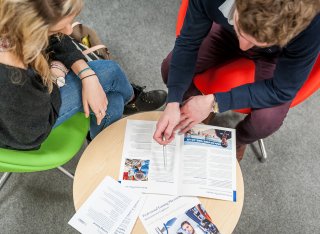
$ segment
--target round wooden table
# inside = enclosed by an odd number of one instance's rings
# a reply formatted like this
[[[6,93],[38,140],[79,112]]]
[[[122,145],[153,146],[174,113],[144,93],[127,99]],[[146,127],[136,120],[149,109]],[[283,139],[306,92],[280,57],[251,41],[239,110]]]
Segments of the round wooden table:
[[[111,176],[115,179],[118,180],[124,137],[126,122],[127,119],[142,120],[158,120],[160,116],[161,112],[146,112],[129,116],[114,123],[103,131],[88,145],[81,158],[76,169],[73,186],[73,195],[75,207],[77,211],[83,203],[89,196],[105,176]],[[244,187],[242,173],[239,165],[237,162],[237,201],[234,202],[203,198],[199,198],[211,217],[214,223],[218,228],[222,234],[232,233],[239,219],[242,210],[244,198]],[[132,233],[137,234],[147,233],[146,232],[139,218],[135,225]]]

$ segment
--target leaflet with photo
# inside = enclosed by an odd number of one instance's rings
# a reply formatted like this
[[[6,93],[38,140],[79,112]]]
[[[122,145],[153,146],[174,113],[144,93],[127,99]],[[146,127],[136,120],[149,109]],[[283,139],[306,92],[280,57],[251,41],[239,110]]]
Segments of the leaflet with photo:
[[[94,191],[78,210],[68,223],[81,233],[99,234],[104,233],[130,233],[135,222],[138,216],[138,214],[142,206],[139,201],[140,195],[122,187],[117,181],[110,177],[106,177],[97,187]],[[126,218],[127,221],[123,222]]]
[[[187,234],[191,233],[204,234],[219,234],[218,229],[204,207],[200,202],[198,198],[192,197],[178,197],[149,195],[141,212],[139,217],[148,233],[161,234]]]
[[[156,126],[156,121],[127,120],[127,123],[119,178],[122,182],[123,186],[146,193],[186,196],[197,196],[221,199],[225,200],[236,201],[236,159],[235,130],[233,129],[200,124],[195,126],[183,135],[176,134],[175,139],[168,145],[164,148],[152,139]],[[166,165],[164,162],[164,154],[167,159]]]

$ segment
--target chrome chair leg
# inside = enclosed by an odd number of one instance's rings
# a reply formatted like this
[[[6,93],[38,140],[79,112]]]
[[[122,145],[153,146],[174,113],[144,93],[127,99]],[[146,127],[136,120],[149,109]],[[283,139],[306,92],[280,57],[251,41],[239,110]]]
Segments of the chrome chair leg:
[[[258,141],[261,151],[262,155],[259,159],[261,163],[262,161],[262,163],[266,161],[267,157],[267,155],[263,140],[261,139],[258,140]]]
[[[0,190],[2,188],[5,183],[12,173],[10,172],[5,172],[0,179]]]
[[[1,189],[8,179],[12,173],[10,172],[5,172],[0,179],[0,189]],[[57,169],[58,169],[70,178],[73,179],[74,179],[74,175],[62,167],[57,167]]]
[[[63,168],[63,167],[60,166],[56,168],[59,170],[70,178],[73,179],[74,179],[74,175],[70,172]]]

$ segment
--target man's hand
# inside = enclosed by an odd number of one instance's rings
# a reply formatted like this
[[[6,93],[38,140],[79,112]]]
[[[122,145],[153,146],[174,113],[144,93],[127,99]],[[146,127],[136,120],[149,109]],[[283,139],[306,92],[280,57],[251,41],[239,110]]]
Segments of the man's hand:
[[[104,91],[101,85],[97,76],[92,76],[82,80],[82,96],[83,106],[84,112],[86,117],[88,117],[90,112],[90,108],[94,113],[96,117],[97,121],[97,123],[99,126],[106,113],[108,102],[108,100]]]
[[[165,145],[171,142],[174,138],[174,129],[179,122],[180,120],[180,110],[179,103],[175,102],[173,103],[168,103],[166,107],[157,124],[157,127],[153,137],[155,141],[156,141],[160,144]]]
[[[188,99],[181,108],[181,115],[180,122],[175,128],[175,130],[180,129],[180,133],[185,133],[195,125],[203,121],[209,115],[212,110],[212,108],[214,100],[214,96],[211,94],[209,95],[202,95],[194,96]]]

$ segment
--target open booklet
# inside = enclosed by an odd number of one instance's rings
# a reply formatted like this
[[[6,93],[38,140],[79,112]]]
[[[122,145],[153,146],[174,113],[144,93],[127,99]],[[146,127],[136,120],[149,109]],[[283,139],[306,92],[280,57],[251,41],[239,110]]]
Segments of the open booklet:
[[[187,196],[197,196],[221,199],[232,201],[236,201],[236,161],[235,130],[231,129],[200,124],[195,126],[184,135],[176,135],[174,141],[164,148],[152,139],[156,126],[156,121],[128,120],[126,128],[119,179],[124,187],[136,189],[142,192],[147,193]],[[167,162],[164,166],[164,149],[166,153]]]

